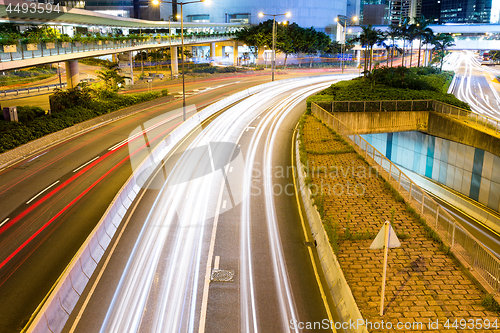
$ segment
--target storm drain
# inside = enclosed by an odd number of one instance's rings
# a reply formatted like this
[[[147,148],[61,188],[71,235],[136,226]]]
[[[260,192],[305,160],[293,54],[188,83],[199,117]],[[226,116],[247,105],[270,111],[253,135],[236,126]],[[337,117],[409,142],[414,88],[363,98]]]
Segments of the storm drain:
[[[218,282],[232,282],[233,280],[234,274],[235,273],[227,270],[221,270],[215,269],[212,271],[211,280],[211,281]]]

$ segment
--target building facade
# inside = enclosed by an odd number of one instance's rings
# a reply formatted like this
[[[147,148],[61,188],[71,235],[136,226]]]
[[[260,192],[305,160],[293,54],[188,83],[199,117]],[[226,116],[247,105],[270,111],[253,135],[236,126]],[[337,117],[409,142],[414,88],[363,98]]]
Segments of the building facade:
[[[313,2],[305,0],[254,0],[250,1],[244,0],[213,0],[208,3],[197,3],[184,6],[184,19],[188,22],[241,23],[258,24],[273,17],[268,16],[258,17],[260,12],[268,14],[284,14],[290,11],[291,17],[286,19],[285,16],[278,17],[277,20],[287,20],[294,22],[303,27],[314,27],[316,30],[325,32],[331,35],[334,33],[335,25],[334,19],[339,15],[346,15],[347,9],[347,4],[345,0],[326,0]],[[168,4],[161,4],[160,18],[166,20],[172,15],[172,5]],[[354,11],[356,10],[356,0],[352,0]]]
[[[470,23],[468,24],[477,23],[483,24],[492,23],[498,23],[498,14],[499,10],[498,6],[493,6],[493,0],[422,0],[422,7],[421,14],[427,18],[431,18],[436,23],[442,24],[449,23],[455,23],[459,24]]]

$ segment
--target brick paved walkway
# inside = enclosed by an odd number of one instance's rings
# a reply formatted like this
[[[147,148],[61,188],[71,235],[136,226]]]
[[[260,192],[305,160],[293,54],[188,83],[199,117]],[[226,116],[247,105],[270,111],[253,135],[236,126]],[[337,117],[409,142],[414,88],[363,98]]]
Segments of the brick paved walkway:
[[[404,332],[418,331],[439,332],[500,332],[500,314],[487,311],[481,304],[484,293],[462,269],[457,262],[440,249],[440,244],[428,237],[421,223],[408,211],[404,202],[398,201],[385,183],[363,159],[353,152],[345,152],[349,146],[343,140],[312,116],[307,116],[303,129],[303,141],[307,154],[312,190],[323,194],[324,218],[334,228],[337,224],[338,245],[338,259],[364,319],[373,322],[390,321],[394,326],[398,322],[423,323],[420,328],[397,330]],[[401,247],[389,250],[384,317],[379,316],[383,254],[383,250],[370,250],[369,246],[385,221],[390,219],[394,210],[393,228],[401,238]],[[451,327],[455,319],[475,320],[474,329],[461,330],[460,325]],[[478,329],[478,323],[486,324],[486,319],[498,322],[498,329]],[[367,329],[371,331],[393,332],[397,329]],[[437,320],[439,324],[438,328],[428,325]],[[450,319],[448,330],[443,325]],[[327,151],[331,154],[318,154]]]

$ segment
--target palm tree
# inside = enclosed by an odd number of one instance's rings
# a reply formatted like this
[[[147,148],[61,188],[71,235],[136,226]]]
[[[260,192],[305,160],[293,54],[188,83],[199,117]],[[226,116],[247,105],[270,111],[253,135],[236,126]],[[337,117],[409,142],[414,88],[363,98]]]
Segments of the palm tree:
[[[433,30],[427,26],[430,24],[430,20],[426,19],[423,15],[419,18],[415,18],[416,24],[416,33],[419,40],[418,62],[418,67],[420,67],[421,51],[422,39],[426,40],[425,39],[425,36],[428,35],[433,34]]]
[[[425,53],[428,57],[427,63],[425,60],[426,57],[424,57],[424,66],[428,66],[431,60],[431,58],[428,47],[431,43],[435,36],[434,32],[431,30],[430,32],[422,36],[426,45],[426,49],[424,55]]]
[[[402,64],[400,65],[404,66],[405,64],[405,48],[406,40],[408,36],[408,30],[409,18],[407,17],[405,17],[398,26],[399,35],[403,42],[402,53]]]
[[[452,36],[447,34],[439,34],[434,37],[432,43],[435,47],[435,51],[436,51],[438,56],[440,56],[440,71],[442,71],[445,53],[447,48],[454,45],[454,41]]]
[[[391,67],[393,67],[393,63],[395,44],[395,39],[401,36],[399,35],[401,34],[399,26],[395,24],[391,24],[385,34],[386,38],[391,40]]]
[[[409,66],[411,69],[412,63],[413,46],[413,42],[418,36],[418,25],[414,23],[409,26],[407,30],[407,37],[410,43],[410,66]]]
[[[371,24],[366,26],[362,26],[362,31],[359,37],[354,40],[359,41],[365,48],[364,55],[365,53],[364,73],[365,77],[368,70],[368,64],[367,51],[369,51],[369,70],[371,71],[372,66],[372,62],[373,46],[378,43],[379,43],[383,35],[381,31],[373,28]]]

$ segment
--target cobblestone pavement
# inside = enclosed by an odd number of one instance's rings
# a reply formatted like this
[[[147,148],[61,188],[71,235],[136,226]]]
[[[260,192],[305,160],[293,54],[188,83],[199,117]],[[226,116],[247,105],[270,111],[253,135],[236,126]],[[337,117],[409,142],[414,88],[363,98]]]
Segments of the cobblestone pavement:
[[[318,194],[317,200],[324,211],[324,221],[334,230],[329,237],[336,234],[338,238],[338,260],[364,319],[374,325],[367,327],[369,331],[402,332],[422,331],[431,332],[500,332],[500,314],[487,311],[481,303],[485,294],[455,260],[443,251],[439,243],[428,236],[422,225],[408,209],[402,199],[392,192],[383,179],[340,137],[312,116],[307,116],[303,126],[303,143],[307,153],[309,175],[311,191]],[[369,250],[370,245],[386,219],[391,222],[401,241],[401,247],[389,250],[384,316],[379,316],[382,274],[383,250]],[[396,326],[398,322],[415,325],[398,330]],[[384,320],[384,329],[375,329],[377,324]],[[388,329],[388,320],[394,326]],[[485,329],[489,319],[490,329]],[[493,328],[496,319],[497,328]]]

